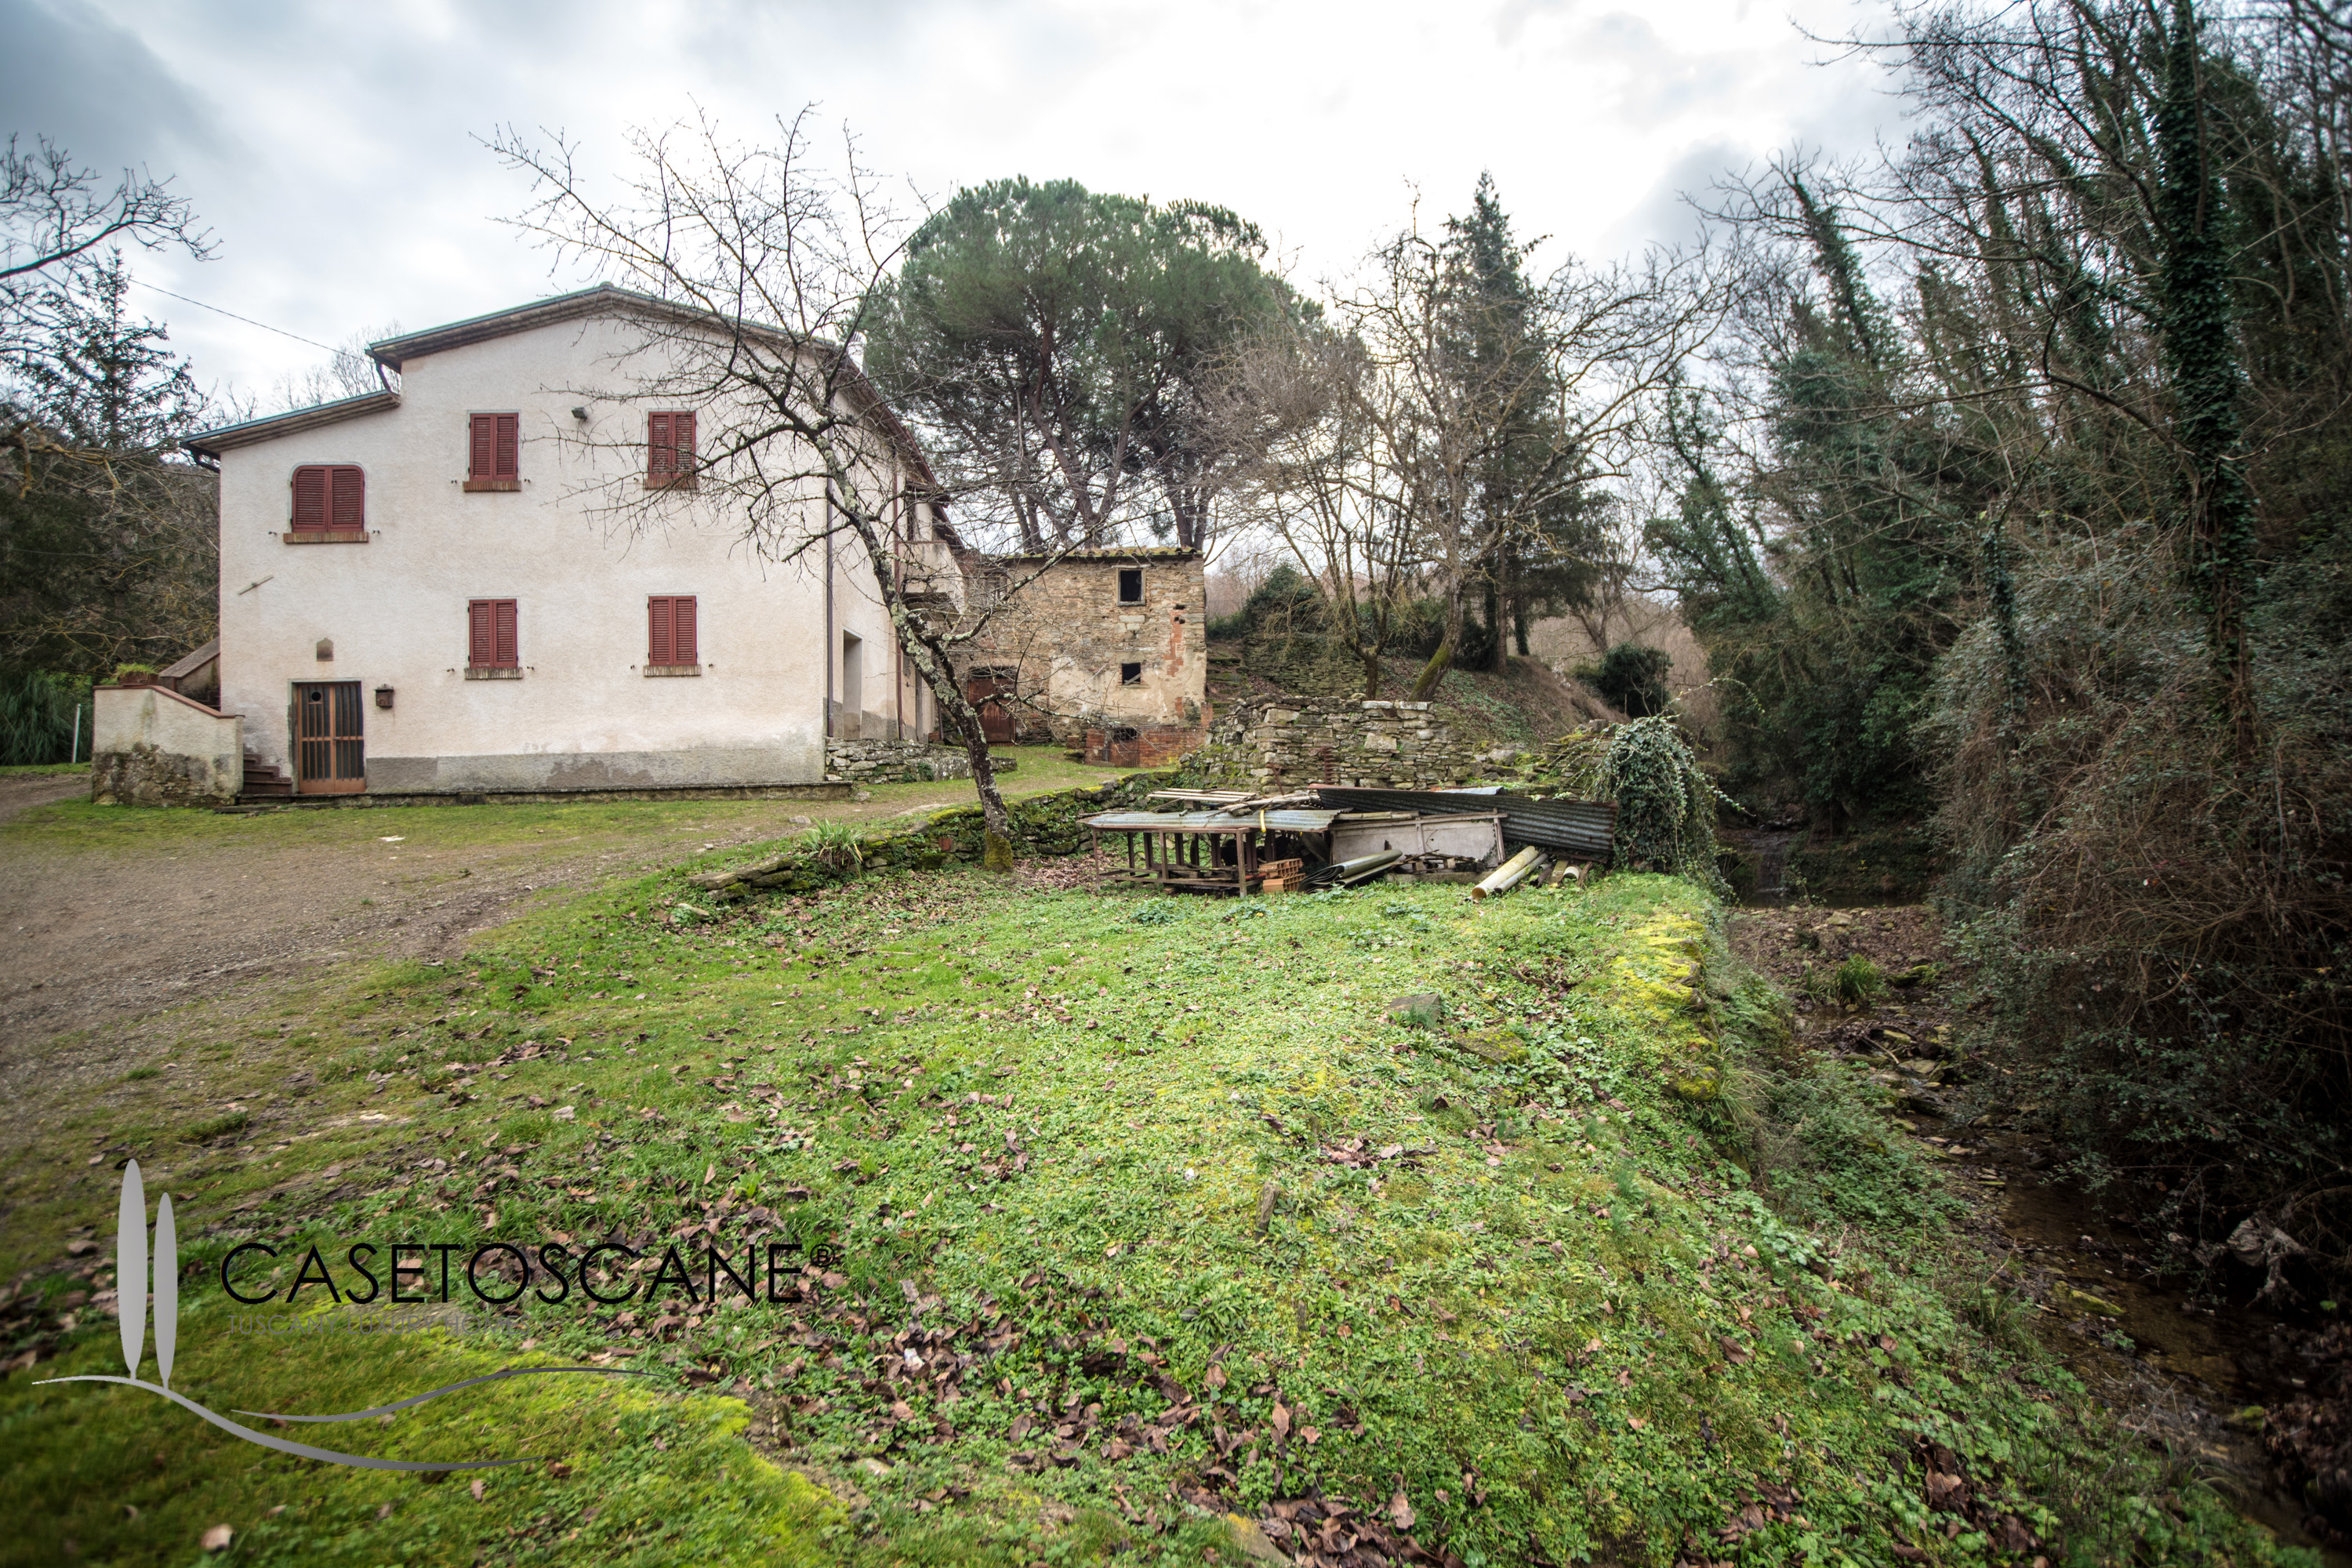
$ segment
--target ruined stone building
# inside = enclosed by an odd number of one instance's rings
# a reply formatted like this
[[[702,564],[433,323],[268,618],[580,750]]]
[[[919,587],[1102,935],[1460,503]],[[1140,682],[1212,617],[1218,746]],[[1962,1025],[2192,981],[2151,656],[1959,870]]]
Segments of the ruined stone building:
[[[1195,549],[1139,547],[1075,552],[1055,560],[1039,555],[999,557],[979,567],[971,597],[977,605],[992,607],[992,621],[966,660],[963,674],[968,694],[980,708],[992,742],[1056,742],[1084,749],[1088,760],[1123,765],[1160,765],[1200,745],[1209,714],[1206,695],[1205,580],[1202,555]]]

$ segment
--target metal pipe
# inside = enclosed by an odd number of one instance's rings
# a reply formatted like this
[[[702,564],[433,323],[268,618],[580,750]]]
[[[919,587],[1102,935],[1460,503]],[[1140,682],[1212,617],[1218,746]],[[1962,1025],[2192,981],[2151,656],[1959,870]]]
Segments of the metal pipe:
[[[1539,847],[1529,845],[1512,857],[1473,888],[1473,900],[1481,900],[1509,889],[1539,868],[1547,859]]]

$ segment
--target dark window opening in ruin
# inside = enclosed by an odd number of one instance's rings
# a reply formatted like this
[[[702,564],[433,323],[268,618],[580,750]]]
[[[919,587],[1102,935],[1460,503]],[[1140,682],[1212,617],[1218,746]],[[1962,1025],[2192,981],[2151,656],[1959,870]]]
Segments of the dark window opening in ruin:
[[[1109,734],[1109,741],[1115,744],[1129,743],[1139,740],[1139,731],[1133,727],[1119,726],[1112,729]]]
[[[1139,662],[1124,663],[1120,666],[1120,682],[1122,686],[1139,686],[1142,681],[1142,664]]]
[[[1141,569],[1123,569],[1118,572],[1118,602],[1124,604],[1139,604],[1143,602],[1142,574]]]

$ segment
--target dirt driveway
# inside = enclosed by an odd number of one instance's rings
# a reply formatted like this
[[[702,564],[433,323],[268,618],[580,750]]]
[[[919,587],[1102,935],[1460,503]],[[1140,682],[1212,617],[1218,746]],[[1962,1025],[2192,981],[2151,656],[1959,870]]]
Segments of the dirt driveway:
[[[536,898],[640,873],[705,850],[785,837],[805,820],[873,820],[971,802],[969,782],[879,787],[866,802],[701,801],[284,811],[254,816],[45,804],[87,788],[80,779],[0,780],[0,930],[9,959],[0,973],[0,1110],[19,1111],[87,1071],[118,1069],[148,1046],[169,1047],[169,1011],[198,999],[222,998],[236,1011],[265,1005],[280,985],[341,962],[449,955]],[[1029,779],[1029,792],[1097,778]]]

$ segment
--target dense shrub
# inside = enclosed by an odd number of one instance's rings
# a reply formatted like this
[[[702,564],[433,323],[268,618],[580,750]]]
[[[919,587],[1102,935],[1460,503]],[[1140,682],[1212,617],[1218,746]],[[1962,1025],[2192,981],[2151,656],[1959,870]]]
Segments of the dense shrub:
[[[1619,867],[1672,872],[1720,893],[1726,890],[1717,864],[1717,849],[1713,831],[1718,796],[1712,784],[1702,774],[1677,729],[1666,719],[1654,717],[1632,721],[1615,730],[1603,767],[1603,784],[1618,808],[1612,858]]]
[[[81,710],[80,750],[87,756],[89,740],[88,680],[28,670],[0,680],[0,765],[20,766],[67,763],[74,748],[77,710]]]
[[[2352,1264],[2352,996],[2346,985],[2352,940],[2352,531],[2340,524],[2271,573],[2250,620],[2257,725],[2250,739],[2232,725],[2170,544],[2147,527],[2046,545],[2016,574],[2013,640],[1989,620],[1961,639],[1939,682],[1934,734],[1952,757],[1940,826],[1955,855],[1945,897],[1982,1008],[1979,1044],[2009,1068],[2017,1099],[2041,1110],[2077,1151],[2076,1167],[2096,1185],[2117,1180],[2172,1230],[2220,1237],[2256,1209],[2337,1269]]]
[[[1628,642],[1611,647],[1598,663],[1578,667],[1574,674],[1613,706],[1633,719],[1664,715],[1673,698],[1666,678],[1673,666],[1673,656],[1662,649]]]

